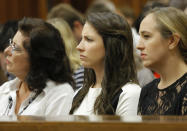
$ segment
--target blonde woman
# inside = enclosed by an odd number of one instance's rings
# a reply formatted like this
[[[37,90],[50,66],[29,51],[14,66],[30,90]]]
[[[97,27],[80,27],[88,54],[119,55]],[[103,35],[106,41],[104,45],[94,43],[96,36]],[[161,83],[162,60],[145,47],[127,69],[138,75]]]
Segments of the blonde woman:
[[[187,36],[187,15],[182,11],[172,7],[167,7],[163,8],[156,8],[150,11],[145,17],[141,23],[139,32],[140,36],[140,41],[137,47],[141,52],[141,57],[143,61],[144,66],[150,69],[159,73],[160,75],[160,79],[156,79],[144,87],[142,89],[139,102],[139,106],[138,110],[139,114],[144,115],[187,115]]]
[[[61,18],[52,18],[54,19],[49,19],[48,22],[54,26],[54,27],[58,29],[65,44],[66,52],[70,60],[70,62],[72,69],[74,73],[73,77],[76,83],[76,89],[80,88],[82,85],[84,78],[84,70],[82,66],[81,68],[81,61],[80,63],[79,53],[77,49],[76,48],[77,44],[78,44],[75,38],[74,37],[74,36],[70,27],[66,21]]]

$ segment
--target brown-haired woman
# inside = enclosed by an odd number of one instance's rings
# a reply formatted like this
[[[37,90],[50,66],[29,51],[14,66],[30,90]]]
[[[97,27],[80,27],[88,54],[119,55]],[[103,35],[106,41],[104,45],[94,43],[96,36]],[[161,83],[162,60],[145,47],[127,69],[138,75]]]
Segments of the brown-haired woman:
[[[104,114],[123,115],[136,115],[137,111],[138,101],[141,88],[137,84],[135,65],[133,53],[133,42],[131,30],[127,22],[121,17],[116,14],[109,12],[104,12],[102,13],[96,13],[88,14],[83,30],[82,35],[82,39],[80,43],[77,48],[80,52],[80,58],[85,69],[85,74],[84,85],[76,95],[74,99],[70,114],[79,115]]]

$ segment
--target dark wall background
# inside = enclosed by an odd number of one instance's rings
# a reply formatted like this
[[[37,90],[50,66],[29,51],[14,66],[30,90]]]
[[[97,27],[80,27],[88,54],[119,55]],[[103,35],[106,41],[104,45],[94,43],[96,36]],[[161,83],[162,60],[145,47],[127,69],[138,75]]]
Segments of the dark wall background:
[[[20,19],[25,16],[30,17],[36,17],[44,19],[46,19],[46,16],[49,9],[55,5],[61,2],[64,2],[69,3],[74,7],[83,13],[85,12],[85,11],[88,7],[94,0],[0,0],[0,22],[1,24],[8,20],[15,19]],[[147,0],[110,0],[113,1],[116,6],[119,7],[126,5],[132,8],[137,16],[140,12]]]

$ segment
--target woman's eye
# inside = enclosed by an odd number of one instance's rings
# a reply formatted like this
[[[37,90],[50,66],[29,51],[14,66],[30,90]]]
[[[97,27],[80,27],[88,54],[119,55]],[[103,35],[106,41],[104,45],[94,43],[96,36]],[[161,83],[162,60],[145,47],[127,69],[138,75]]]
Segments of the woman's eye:
[[[13,45],[13,51],[21,51],[21,49],[15,45]]]
[[[143,35],[144,38],[149,38],[151,36],[147,35]]]
[[[85,39],[90,42],[93,41],[92,39],[88,38]]]
[[[21,49],[19,48],[14,48],[15,51],[21,51]]]

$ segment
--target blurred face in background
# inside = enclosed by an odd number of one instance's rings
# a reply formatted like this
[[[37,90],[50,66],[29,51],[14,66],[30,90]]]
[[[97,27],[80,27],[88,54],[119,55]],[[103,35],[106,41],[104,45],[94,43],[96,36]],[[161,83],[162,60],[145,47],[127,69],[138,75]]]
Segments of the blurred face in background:
[[[81,40],[81,35],[83,27],[83,26],[79,21],[75,21],[74,24],[74,26],[72,30],[75,38],[76,38],[77,42],[79,43]]]
[[[0,52],[0,65],[2,70],[5,71],[6,71],[6,59],[4,55],[4,53]]]
[[[19,30],[14,37],[12,40],[11,38],[9,42],[10,46],[5,49],[4,53],[6,57],[6,62],[7,66],[6,67],[8,72],[9,72],[22,79],[24,79],[29,71],[29,58],[28,53],[23,46],[24,41],[28,39],[28,37],[25,37]]]
[[[103,40],[102,38],[95,29],[90,23],[86,22],[86,23],[83,28],[82,35],[82,39],[77,48],[79,50],[80,54],[80,58],[83,66],[87,68],[94,68],[92,69],[99,67],[104,67],[104,63],[105,51]]]

